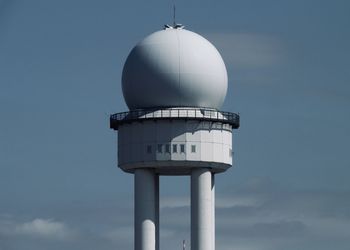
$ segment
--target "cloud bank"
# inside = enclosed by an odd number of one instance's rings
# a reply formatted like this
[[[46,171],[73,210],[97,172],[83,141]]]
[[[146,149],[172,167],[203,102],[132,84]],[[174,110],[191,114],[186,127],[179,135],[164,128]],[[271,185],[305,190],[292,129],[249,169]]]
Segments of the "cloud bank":
[[[302,190],[276,183],[264,178],[256,178],[238,187],[228,187],[223,191],[217,192],[216,207],[216,237],[217,249],[278,250],[306,249],[329,250],[345,250],[350,242],[350,191],[342,190]],[[0,215],[0,249],[22,250],[25,245],[27,250],[42,249],[56,250],[60,247],[68,250],[79,249],[133,249],[133,205],[131,200],[112,203],[105,202],[82,204],[69,211],[65,216],[59,215],[66,218],[63,222],[52,219],[36,218],[29,220],[24,220],[13,215]],[[183,238],[190,246],[190,202],[189,197],[170,196],[161,198],[161,247],[170,250],[180,249]]]

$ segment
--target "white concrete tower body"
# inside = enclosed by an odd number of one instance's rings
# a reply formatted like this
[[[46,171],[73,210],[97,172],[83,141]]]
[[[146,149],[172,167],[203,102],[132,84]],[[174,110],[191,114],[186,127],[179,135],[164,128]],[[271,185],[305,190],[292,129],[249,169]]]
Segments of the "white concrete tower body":
[[[219,53],[211,43],[196,33],[185,30],[178,25],[151,34],[134,47],[127,59],[123,69],[122,84],[124,97],[130,111],[111,115],[110,120],[110,127],[119,131],[118,142],[118,164],[121,169],[135,175],[135,250],[159,250],[159,175],[191,175],[191,250],[215,250],[215,205],[214,174],[226,171],[232,164],[232,129],[239,128],[239,116],[233,113],[219,111],[226,95],[227,87],[227,74],[225,65]]]

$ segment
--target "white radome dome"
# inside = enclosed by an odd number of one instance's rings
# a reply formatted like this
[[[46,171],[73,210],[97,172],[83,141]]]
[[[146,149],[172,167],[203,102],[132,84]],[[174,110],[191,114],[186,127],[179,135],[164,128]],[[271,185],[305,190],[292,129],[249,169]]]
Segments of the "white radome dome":
[[[125,100],[130,110],[139,109],[167,107],[203,107],[219,109],[223,103],[227,90],[227,73],[225,65],[221,56],[215,47],[207,40],[201,36],[193,32],[182,29],[165,29],[151,34],[144,39],[133,48],[128,57],[123,68],[122,79],[122,87]]]

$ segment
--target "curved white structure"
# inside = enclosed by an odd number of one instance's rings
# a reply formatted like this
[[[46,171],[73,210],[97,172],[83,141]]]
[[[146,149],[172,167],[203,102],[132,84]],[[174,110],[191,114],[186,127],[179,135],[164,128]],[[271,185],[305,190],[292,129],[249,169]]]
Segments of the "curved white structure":
[[[123,70],[122,83],[124,98],[131,111],[110,115],[110,127],[119,132],[118,141],[118,165],[123,171],[135,174],[135,250],[159,250],[159,175],[191,175],[191,250],[215,250],[215,195],[214,174],[223,172],[232,166],[232,129],[239,128],[239,115],[233,113],[219,111],[226,95],[227,87],[227,74],[225,65],[219,53],[212,44],[198,34],[185,30],[180,26],[176,25],[154,33],[142,40],[131,52],[127,59]]]
[[[213,250],[215,245],[213,231],[214,233],[214,202],[212,194],[213,182],[213,176],[209,168],[200,168],[198,169],[194,169],[191,174],[191,249],[202,250]]]
[[[152,120],[131,122],[124,125],[119,128],[118,148],[118,159],[119,167],[127,172],[134,172],[135,169],[141,168],[146,168],[155,169],[156,174],[169,175],[189,175],[194,168],[210,168],[213,173],[225,172],[232,164],[232,125],[217,122],[190,120],[185,121],[168,119],[155,122]]]
[[[131,110],[157,107],[209,107],[219,109],[223,102],[226,95],[227,87],[227,74],[225,65],[221,56],[214,46],[203,37],[193,32],[182,29],[166,29],[154,33],[148,36],[134,47],[128,57],[124,66],[122,77],[122,87],[125,100],[128,106]]]
[[[157,241],[157,235],[159,231],[158,213],[159,213],[158,205],[157,201],[159,200],[159,191],[158,182],[159,184],[158,176],[152,170],[144,169],[136,169],[134,175],[135,173],[135,179],[134,183],[135,189],[135,216],[134,220],[135,234],[134,236],[135,240],[135,249],[156,249]]]

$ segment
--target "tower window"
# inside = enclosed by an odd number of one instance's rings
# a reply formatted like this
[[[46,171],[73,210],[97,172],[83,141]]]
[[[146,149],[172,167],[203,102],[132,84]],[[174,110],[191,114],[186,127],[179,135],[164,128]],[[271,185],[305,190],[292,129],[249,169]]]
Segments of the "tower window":
[[[177,153],[177,144],[173,144],[172,146],[173,148],[173,153]]]
[[[151,145],[147,145],[147,152],[148,154],[152,153],[152,146]]]
[[[162,153],[162,144],[158,144],[157,147],[157,151],[158,153]]]
[[[180,151],[181,153],[185,153],[185,144],[180,144]]]
[[[165,151],[166,153],[170,153],[170,146],[171,145],[167,144],[165,146]]]
[[[229,152],[229,157],[231,157],[231,159],[233,155],[233,151],[230,147]]]
[[[191,152],[194,153],[196,152],[196,145],[191,145]]]

